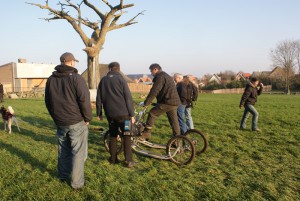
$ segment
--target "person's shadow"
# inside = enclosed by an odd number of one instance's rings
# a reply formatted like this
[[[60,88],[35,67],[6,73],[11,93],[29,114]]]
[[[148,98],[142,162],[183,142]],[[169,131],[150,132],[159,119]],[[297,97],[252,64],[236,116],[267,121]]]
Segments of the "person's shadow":
[[[47,168],[47,164],[40,161],[39,160],[28,153],[17,148],[11,145],[0,141],[0,149],[4,149],[12,154],[16,156],[26,164],[30,164],[33,167],[40,170],[42,172],[47,172],[53,177],[57,177],[57,175],[58,175],[56,170]]]

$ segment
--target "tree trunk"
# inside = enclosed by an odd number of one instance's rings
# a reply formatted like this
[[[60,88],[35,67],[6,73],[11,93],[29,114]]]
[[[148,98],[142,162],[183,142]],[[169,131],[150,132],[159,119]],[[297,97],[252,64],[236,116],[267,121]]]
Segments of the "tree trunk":
[[[97,55],[87,55],[87,61],[88,79],[88,85],[89,89],[97,89],[98,85],[100,81],[99,61],[99,54]]]

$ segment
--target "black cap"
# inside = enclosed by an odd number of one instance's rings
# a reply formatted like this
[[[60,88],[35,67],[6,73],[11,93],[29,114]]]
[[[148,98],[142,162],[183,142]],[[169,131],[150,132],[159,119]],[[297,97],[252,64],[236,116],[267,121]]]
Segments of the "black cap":
[[[77,62],[80,62],[76,59],[75,59],[74,55],[72,53],[68,52],[67,52],[63,54],[62,54],[60,58],[60,61],[63,62],[68,62],[73,60]]]

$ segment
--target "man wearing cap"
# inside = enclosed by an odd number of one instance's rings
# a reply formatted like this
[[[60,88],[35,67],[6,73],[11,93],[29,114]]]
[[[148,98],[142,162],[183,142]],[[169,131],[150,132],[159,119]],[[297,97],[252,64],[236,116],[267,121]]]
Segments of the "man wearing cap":
[[[158,117],[164,113],[166,113],[170,124],[172,128],[173,135],[180,135],[180,129],[177,114],[177,109],[181,102],[175,85],[172,77],[163,71],[159,64],[153,63],[149,68],[152,76],[154,76],[153,80],[153,84],[151,89],[149,93],[144,102],[144,106],[149,106],[155,97],[157,100],[156,106],[151,109],[148,116],[144,132],[142,136],[146,139],[150,139],[151,135],[151,131],[155,121],[157,117]]]
[[[60,58],[61,64],[55,67],[55,70],[47,80],[45,92],[45,103],[49,113],[57,126],[58,148],[58,170],[60,181],[66,181],[70,175],[71,178],[71,186],[75,189],[81,189],[84,184],[84,164],[87,157],[88,133],[88,125],[92,118],[92,111],[90,101],[90,96],[89,91],[83,77],[79,75],[75,65],[78,61],[70,52],[63,53]]]
[[[257,97],[262,93],[264,85],[262,84],[264,83],[259,83],[259,81],[256,77],[252,77],[250,81],[246,86],[240,102],[240,108],[244,107],[245,108],[242,119],[240,125],[240,129],[242,130],[246,129],[246,121],[250,113],[253,115],[252,122],[252,131],[260,132],[260,130],[257,125],[258,123],[258,113],[254,106],[257,101]]]

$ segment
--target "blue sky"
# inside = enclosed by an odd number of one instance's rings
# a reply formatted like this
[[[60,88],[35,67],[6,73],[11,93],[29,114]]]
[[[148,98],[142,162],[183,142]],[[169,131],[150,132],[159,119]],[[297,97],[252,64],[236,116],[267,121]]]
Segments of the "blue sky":
[[[193,74],[199,77],[205,74],[228,70],[249,72],[261,70],[270,70],[272,64],[269,53],[280,41],[288,39],[300,39],[300,0],[294,0],[171,0],[123,0],[127,3],[135,3],[135,7],[128,9],[128,13],[123,15],[123,20],[128,20],[140,11],[146,10],[145,14],[138,17],[137,24],[108,33],[104,47],[100,55],[100,63],[108,63],[114,61],[120,62],[122,70],[125,74],[140,73],[149,73],[148,67],[152,63],[159,63],[167,73],[179,72],[183,74]],[[22,0],[2,1],[0,11],[1,20],[0,43],[0,65],[11,62],[16,62],[18,58],[25,58],[28,62],[39,63],[59,63],[59,57],[63,52],[71,51],[80,61],[77,67],[82,72],[86,67],[86,54],[81,50],[85,47],[78,35],[66,21],[60,20],[53,21],[49,23],[40,19],[48,16],[48,12],[27,4]],[[44,3],[46,0],[27,0],[27,2]],[[93,20],[93,15],[89,11],[88,14],[82,14]],[[100,2],[100,0],[89,0],[93,2]],[[111,0],[110,2],[117,3],[117,0]]]

